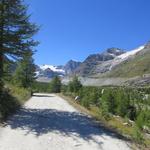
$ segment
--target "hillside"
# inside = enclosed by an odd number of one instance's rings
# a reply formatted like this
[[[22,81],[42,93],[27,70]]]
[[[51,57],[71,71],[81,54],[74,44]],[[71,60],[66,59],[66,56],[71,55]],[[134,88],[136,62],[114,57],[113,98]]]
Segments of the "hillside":
[[[147,44],[143,50],[138,52],[135,56],[124,61],[115,67],[109,72],[107,73],[106,77],[129,77],[127,78],[138,76],[143,76],[145,74],[150,74],[150,48]]]
[[[103,52],[104,53],[93,54],[89,55],[85,60],[84,62],[83,60],[83,64],[82,62],[79,67],[75,70],[75,73],[79,75],[79,76],[83,76],[85,77],[98,73],[103,73],[109,71],[109,67],[111,66],[111,61],[115,59],[118,56],[125,53],[125,51],[121,49],[117,48],[108,48],[108,49]]]

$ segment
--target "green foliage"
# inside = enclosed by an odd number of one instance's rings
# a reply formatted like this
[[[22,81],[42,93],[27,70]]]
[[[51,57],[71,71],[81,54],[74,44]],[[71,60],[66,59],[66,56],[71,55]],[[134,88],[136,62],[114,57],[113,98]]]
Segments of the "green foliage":
[[[19,87],[30,88],[32,85],[35,79],[35,67],[34,62],[32,56],[33,55],[32,51],[29,51],[24,54],[22,59],[20,60],[19,60],[17,69],[16,70],[13,76],[14,80],[14,83],[18,85]]]
[[[10,58],[17,59],[23,56],[26,51],[32,51],[33,47],[37,45],[39,43],[33,40],[34,33],[35,34],[38,30],[38,28],[36,24],[30,22],[30,15],[27,15],[27,6],[24,5],[22,0],[1,0],[0,3],[0,91],[2,91],[3,84],[4,70],[4,62],[7,57],[8,61]]]
[[[72,92],[77,93],[82,87],[82,85],[78,78],[78,77],[75,76],[72,81],[69,82],[68,88],[69,92]]]
[[[18,109],[21,105],[22,104],[27,100],[28,100],[31,95],[30,91],[27,90],[27,89],[15,87],[11,85],[9,85],[9,88],[5,88],[1,94],[0,95],[0,121],[2,121],[4,119],[10,114],[16,111],[16,109]]]
[[[122,89],[119,89],[117,92],[116,96],[116,100],[118,104],[117,108],[117,112],[120,116],[125,117],[127,115],[129,106],[130,106],[130,99],[128,97],[128,93],[126,93],[126,91]]]
[[[82,99],[81,104],[88,109],[90,109],[90,106],[91,100],[88,95],[89,94],[85,95]]]
[[[25,5],[24,4],[22,0],[0,0],[0,118],[2,119],[8,116],[9,114],[17,109],[23,101],[27,100],[31,95],[31,92],[26,89],[24,88],[29,88],[30,87],[33,80],[33,65],[32,68],[33,62],[32,55],[34,50],[33,49],[38,43],[37,41],[33,40],[33,37],[38,30],[38,28],[36,24],[30,22],[30,15],[27,14],[27,6]],[[15,83],[17,83],[20,87],[11,86],[10,90],[9,92],[8,88],[4,88],[4,80],[10,83],[9,80],[12,79],[11,76],[10,68],[12,60],[17,61],[15,60],[20,60],[18,64],[18,68],[16,71],[15,78]]]
[[[115,110],[117,106],[115,105],[117,105],[115,100],[115,96],[114,92],[110,89],[105,90],[107,89],[105,89],[104,93],[102,94],[101,101],[101,106],[103,110],[104,108],[105,112],[109,112],[115,114]]]
[[[69,88],[65,85],[62,85],[61,88],[61,92],[64,94],[68,93],[67,92],[67,88]]]
[[[80,104],[89,109],[93,107],[98,107],[102,115],[105,119],[109,119],[109,118],[111,114],[116,115],[118,115],[124,118],[127,118],[132,120],[136,120],[136,123],[139,128],[142,128],[144,125],[150,127],[150,112],[149,107],[150,109],[150,102],[149,104],[150,99],[144,99],[145,95],[149,92],[148,88],[137,89],[133,88],[117,87],[83,87],[78,91],[78,95],[80,96]],[[64,94],[68,93],[67,85],[63,90]],[[73,96],[76,95],[74,91],[74,90],[68,92],[73,94],[68,94]],[[70,85],[68,85],[68,88],[70,88]]]
[[[19,104],[18,104],[16,99],[9,94],[8,93],[4,93],[1,95],[0,104],[0,121],[1,121],[5,118],[17,108],[19,107]]]
[[[141,132],[138,127],[135,126],[134,128],[133,135],[134,140],[140,144],[143,144],[144,142],[144,138]]]
[[[82,87],[80,90],[79,95],[81,98],[81,102],[85,100],[85,101],[88,101],[90,107],[90,105],[98,106],[99,104],[99,98],[100,96],[98,91],[97,88],[89,87]],[[83,98],[84,100],[82,100]]]
[[[50,83],[41,82],[37,82],[35,81],[32,85],[32,90],[35,94],[35,92],[38,93],[50,93],[51,91]]]
[[[52,93],[60,93],[61,89],[61,81],[59,77],[57,76],[53,78],[50,84],[50,88]]]
[[[137,55],[135,58],[128,61],[126,61],[120,64],[115,68],[107,74],[105,75],[108,77],[123,77],[127,78],[128,77],[143,76],[143,74],[149,74],[150,72],[150,66],[149,68],[150,60],[150,53],[148,50],[147,53],[146,53],[142,55]]]
[[[78,94],[80,98],[79,103],[90,111],[90,112],[96,119],[100,119],[100,121],[102,121],[112,127],[118,129],[118,131],[124,135],[129,135],[134,141],[139,143],[141,145],[148,145],[149,147],[149,139],[144,136],[144,132],[149,132],[150,126],[150,96],[149,98],[145,98],[145,95],[149,94],[149,97],[150,95],[150,93],[149,88],[140,88],[118,87],[87,87],[83,86],[78,92],[79,93],[74,93],[73,90],[68,92],[68,89],[66,85],[64,89],[63,87],[63,93],[68,94],[68,95],[73,97]],[[126,126],[122,123],[126,122],[129,123],[129,126]],[[131,123],[130,119],[131,120],[136,122]]]
[[[143,129],[144,126],[146,126],[150,128],[150,110],[148,109],[140,111],[137,117],[136,122],[137,126],[141,129]]]

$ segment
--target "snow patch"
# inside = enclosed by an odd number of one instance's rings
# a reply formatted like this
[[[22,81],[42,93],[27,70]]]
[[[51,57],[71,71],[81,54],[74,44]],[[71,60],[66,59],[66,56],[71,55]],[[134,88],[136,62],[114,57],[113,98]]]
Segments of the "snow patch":
[[[137,54],[139,51],[143,50],[145,46],[142,46],[138,47],[138,48],[127,52],[116,57],[111,63],[110,68],[109,66],[109,71],[113,69],[113,67],[128,59],[130,57]]]
[[[125,59],[133,55],[134,55],[143,49],[144,49],[145,46],[142,46],[138,47],[138,48],[131,51],[125,53],[121,55],[117,56],[117,58],[121,59]]]
[[[64,73],[66,72],[62,69],[58,69],[58,67],[57,66],[49,65],[42,65],[38,66],[41,67],[39,68],[43,70],[50,69],[55,72],[59,72]]]
[[[40,75],[40,72],[38,71],[35,72],[36,76],[35,74],[36,77]]]

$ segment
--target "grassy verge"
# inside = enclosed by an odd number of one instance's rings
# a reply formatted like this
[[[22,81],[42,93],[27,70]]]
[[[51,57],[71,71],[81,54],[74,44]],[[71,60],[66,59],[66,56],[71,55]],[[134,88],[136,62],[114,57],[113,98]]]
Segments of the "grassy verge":
[[[9,115],[13,113],[30,98],[31,94],[29,90],[23,88],[17,87],[11,85],[7,85],[3,91],[0,95],[0,122],[4,121]]]
[[[118,116],[111,116],[107,119],[102,116],[101,111],[98,107],[92,106],[88,109],[87,109],[74,101],[74,97],[73,99],[72,97],[67,95],[59,94],[59,96],[60,96],[66,100],[77,109],[82,112],[87,114],[93,117],[93,118],[96,122],[97,123],[102,125],[106,127],[107,129],[112,131],[119,135],[130,142],[131,144],[132,142],[132,149],[149,150],[150,146],[150,138],[144,136],[144,135],[145,134],[141,135],[143,133],[139,133],[134,124],[134,122],[131,126],[130,122],[128,125],[124,125],[125,122],[127,122],[127,120],[122,118]]]

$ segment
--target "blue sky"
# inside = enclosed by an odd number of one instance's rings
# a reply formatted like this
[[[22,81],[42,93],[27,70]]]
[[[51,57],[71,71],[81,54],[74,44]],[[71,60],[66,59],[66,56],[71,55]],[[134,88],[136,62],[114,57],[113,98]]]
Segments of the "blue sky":
[[[82,61],[90,54],[95,53],[101,52],[110,47],[116,47],[125,49],[130,50],[139,46],[150,40],[150,0],[25,0],[28,5],[29,3],[29,11],[32,15],[31,20],[41,26],[39,33],[34,37],[40,41],[40,45],[36,48],[37,52],[34,57],[36,64],[46,64],[61,65],[65,64],[68,60],[72,59]]]

